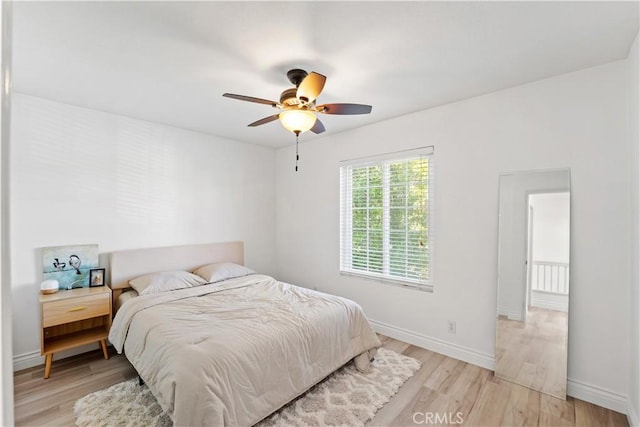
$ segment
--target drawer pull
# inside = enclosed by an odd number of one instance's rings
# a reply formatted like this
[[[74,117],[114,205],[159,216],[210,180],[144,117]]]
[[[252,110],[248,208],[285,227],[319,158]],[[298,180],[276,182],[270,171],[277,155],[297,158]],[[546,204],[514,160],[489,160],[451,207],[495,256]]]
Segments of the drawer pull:
[[[70,312],[74,312],[79,311],[86,309],[86,307],[84,306],[79,306],[77,307],[72,308],[68,311]]]

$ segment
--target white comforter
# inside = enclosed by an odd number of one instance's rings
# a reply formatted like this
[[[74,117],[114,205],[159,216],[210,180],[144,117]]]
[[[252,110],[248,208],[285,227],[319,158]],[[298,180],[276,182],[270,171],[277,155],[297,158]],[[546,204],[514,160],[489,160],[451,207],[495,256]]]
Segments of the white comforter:
[[[251,275],[214,284],[133,298],[122,306],[114,319],[109,338],[119,353],[123,351],[156,397],[162,407],[178,426],[250,426],[286,404],[354,357],[359,367],[365,370],[371,357],[380,343],[358,304],[350,300],[313,291],[277,281],[266,275]]]

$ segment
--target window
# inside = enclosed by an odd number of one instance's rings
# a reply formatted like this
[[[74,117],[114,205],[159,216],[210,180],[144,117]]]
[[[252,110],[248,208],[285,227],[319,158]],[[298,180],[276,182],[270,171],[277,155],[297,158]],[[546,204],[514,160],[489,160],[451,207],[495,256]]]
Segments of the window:
[[[340,269],[342,273],[363,275],[431,290],[431,273],[432,243],[430,234],[431,202],[431,151],[419,150],[392,158],[372,159],[351,163],[341,167],[341,210]]]

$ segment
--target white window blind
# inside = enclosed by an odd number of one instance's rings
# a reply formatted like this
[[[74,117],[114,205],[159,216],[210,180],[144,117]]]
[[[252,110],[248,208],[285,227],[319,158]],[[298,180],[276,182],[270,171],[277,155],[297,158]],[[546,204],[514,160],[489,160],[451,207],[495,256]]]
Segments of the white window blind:
[[[366,276],[432,290],[431,277],[432,245],[430,229],[432,184],[431,179],[432,155],[422,152],[405,152],[382,158],[353,161],[341,167],[341,209],[340,269],[342,273]]]

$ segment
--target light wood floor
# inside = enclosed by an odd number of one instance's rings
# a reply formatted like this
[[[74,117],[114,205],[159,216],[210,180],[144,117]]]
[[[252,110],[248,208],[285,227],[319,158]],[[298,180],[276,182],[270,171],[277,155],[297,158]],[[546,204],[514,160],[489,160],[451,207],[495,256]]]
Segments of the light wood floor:
[[[567,326],[568,313],[534,307],[530,307],[526,317],[526,322],[510,320],[500,315],[497,321],[496,375],[500,377],[554,396],[561,397],[566,395],[567,371]]]
[[[425,422],[430,412],[432,421],[440,413],[440,421],[448,413],[456,423],[456,413],[460,412],[466,426],[576,426],[585,427],[628,426],[624,415],[573,398],[563,401],[494,377],[491,371],[389,338],[380,336],[384,347],[421,360],[423,366],[376,415],[370,426],[429,426],[436,425]],[[135,372],[124,356],[114,355],[108,360],[104,360],[99,350],[94,352],[54,362],[50,379],[43,380],[43,367],[30,368],[15,374],[15,418],[17,426],[73,426],[75,419],[72,410],[75,401],[86,394],[136,376]]]

